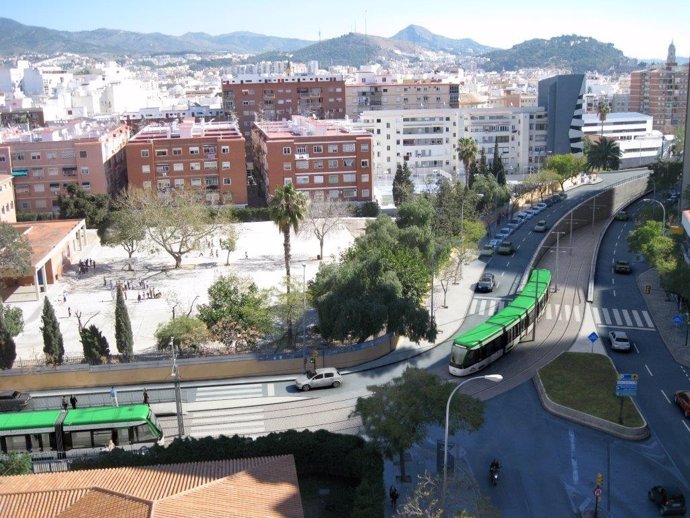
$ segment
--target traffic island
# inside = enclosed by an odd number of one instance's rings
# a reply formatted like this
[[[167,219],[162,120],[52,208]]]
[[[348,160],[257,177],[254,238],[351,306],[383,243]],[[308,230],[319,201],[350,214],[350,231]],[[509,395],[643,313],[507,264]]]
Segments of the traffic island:
[[[648,437],[650,433],[648,426],[632,398],[615,396],[618,373],[608,357],[599,354],[576,352],[564,352],[550,364],[540,370],[533,379],[543,406],[553,414],[626,440],[642,440]]]

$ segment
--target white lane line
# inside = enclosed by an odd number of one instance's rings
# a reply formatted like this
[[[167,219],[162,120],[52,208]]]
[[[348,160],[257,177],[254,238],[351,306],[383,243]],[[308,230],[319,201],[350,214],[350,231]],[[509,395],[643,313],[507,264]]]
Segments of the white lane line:
[[[639,355],[639,350],[636,344],[634,343],[633,342],[633,346],[637,354],[638,353]]]
[[[612,309],[613,316],[616,324],[617,325],[619,326],[623,324],[622,323],[620,316],[620,311],[619,313],[618,309]]]
[[[682,421],[682,422],[688,432],[690,432],[690,428],[685,420]]]
[[[478,303],[477,299],[473,299],[470,308],[470,314],[476,314],[477,305]]]
[[[501,271],[500,277],[503,278],[505,274],[505,271],[503,271],[502,273]]]
[[[645,367],[649,374],[649,375],[653,377],[653,374],[650,369],[647,365],[646,363],[645,366]]]
[[[595,307],[592,307],[591,309],[592,311],[592,315],[596,326],[601,324],[601,318],[599,312],[599,308]]]
[[[578,484],[579,480],[578,464],[577,461],[575,443],[575,435],[572,429],[569,432],[569,436],[571,459],[572,475],[574,484]]]
[[[623,309],[625,310],[621,310],[624,321],[625,319],[626,326],[633,326],[632,321],[627,310]]]
[[[669,404],[671,404],[671,402],[669,398],[666,393],[665,393],[663,389],[661,391],[662,394]]]
[[[565,321],[569,321],[571,317],[571,309],[570,305],[564,305],[563,308],[563,320]]]
[[[641,319],[637,310],[632,310],[632,315],[635,320],[636,326],[639,327],[643,327],[644,325]]]
[[[582,319],[579,306],[574,306],[574,311],[575,321],[577,322],[581,322],[582,320]]]
[[[273,383],[269,383],[268,385],[267,383],[267,396],[274,396],[275,394],[275,386]]]
[[[552,305],[548,303],[545,309],[545,316],[547,320],[551,320],[552,318]]]
[[[646,310],[642,310],[642,315],[646,322],[648,327],[653,328],[654,328],[653,320],[651,318],[649,314]]]
[[[604,322],[607,326],[610,325],[611,325],[611,320],[608,309],[606,308],[602,308],[602,313],[604,321]]]
[[[615,278],[612,278],[611,281],[612,286],[615,286]]]
[[[613,296],[616,297],[616,292],[614,288],[613,292]]]

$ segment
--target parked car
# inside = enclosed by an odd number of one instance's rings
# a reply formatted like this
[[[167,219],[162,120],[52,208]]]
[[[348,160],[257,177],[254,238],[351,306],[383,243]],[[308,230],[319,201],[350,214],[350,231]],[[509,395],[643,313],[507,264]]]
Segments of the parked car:
[[[295,379],[295,384],[298,389],[304,391],[308,391],[313,388],[333,387],[336,388],[342,384],[343,378],[339,371],[335,368],[331,367],[327,367],[308,371]]]
[[[541,211],[545,210],[548,206],[548,204],[544,202],[539,202],[541,203],[536,204],[535,208],[537,208]]]
[[[616,260],[614,264],[614,272],[617,273],[631,273],[631,266],[629,261],[625,260]]]
[[[629,214],[625,211],[624,210],[620,210],[615,214],[614,219],[618,221],[628,221],[629,219]]]
[[[533,207],[526,211],[527,213],[532,215],[533,217],[541,212],[541,210],[535,207]]]
[[[648,498],[658,506],[660,515],[686,515],[686,505],[684,495],[680,489],[670,486],[662,486],[658,485],[651,488],[648,493]]]
[[[675,402],[683,412],[686,418],[690,418],[690,391],[676,391],[674,397]]]
[[[486,256],[490,257],[493,256],[495,248],[491,245],[489,244],[485,244],[480,248],[479,252],[479,256]]]
[[[496,238],[489,240],[488,245],[491,246],[495,251],[504,239],[500,238],[502,239]]]
[[[504,233],[508,235],[512,234],[513,230],[510,226],[506,225],[505,227],[501,228],[500,233]]]
[[[543,233],[544,231],[545,233],[548,228],[547,224],[545,220],[541,220],[539,221],[538,221],[534,228],[534,232]]]
[[[632,345],[627,336],[625,332],[619,331],[609,331],[609,338],[612,350],[617,351],[631,351]]]
[[[495,235],[495,239],[502,241],[507,238],[510,234],[509,232],[504,232],[503,228],[500,232]]]
[[[516,214],[515,215],[516,218],[520,218],[521,222],[523,222],[527,219],[529,219],[527,214],[525,211],[521,211]]]
[[[554,203],[559,203],[563,199],[560,195],[556,194],[555,194],[550,198],[553,204]]]
[[[513,253],[514,252],[514,248],[511,241],[503,241],[498,247],[497,252],[498,254],[503,255],[509,255]]]
[[[491,273],[484,273],[479,280],[476,285],[475,290],[479,292],[492,292],[496,285],[495,280],[495,276]]]
[[[15,412],[20,411],[28,407],[31,400],[30,394],[12,390],[8,391],[0,391],[0,412]]]

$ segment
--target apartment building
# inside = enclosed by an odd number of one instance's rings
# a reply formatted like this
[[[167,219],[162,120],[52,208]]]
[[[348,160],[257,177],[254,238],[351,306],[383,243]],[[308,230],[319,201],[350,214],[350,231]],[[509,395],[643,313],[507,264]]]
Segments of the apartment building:
[[[129,141],[126,147],[129,186],[146,190],[154,189],[163,194],[178,189],[193,189],[204,190],[207,203],[212,204],[247,205],[247,185],[244,140],[235,123],[227,122],[196,122],[189,117],[181,123],[175,122],[144,127]]]
[[[346,112],[349,118],[357,121],[363,112],[369,111],[459,108],[459,84],[437,81],[419,81],[387,82],[385,77],[381,77],[380,82],[372,83],[368,82],[348,84],[345,85],[346,97],[345,95]]]
[[[129,138],[129,129],[117,121],[88,119],[71,121],[30,130],[14,127],[0,130],[0,173],[13,176],[16,205],[18,212],[54,212],[58,210],[57,203],[58,194],[69,184],[79,184],[85,191],[114,195],[126,186],[127,178],[124,148]]]
[[[688,64],[677,65],[675,46],[672,42],[669,46],[666,64],[631,73],[630,96],[629,107],[631,111],[644,113],[653,116],[654,129],[670,134],[684,125],[687,108],[686,100],[688,89]]]
[[[345,121],[321,120],[295,115],[290,121],[256,122],[252,129],[252,145],[260,149],[260,162],[257,166],[259,179],[268,195],[275,191],[276,186],[292,183],[299,190],[318,200],[330,199],[357,202],[372,201],[373,161],[373,137],[368,131],[353,129]]]
[[[585,89],[585,76],[581,74],[567,74],[550,77],[539,81],[538,86],[538,105],[546,110],[548,116],[547,151],[556,154],[582,153],[583,149],[582,134],[582,119]]]
[[[16,211],[14,198],[13,179],[11,175],[0,175],[0,222],[9,223],[16,223]]]
[[[288,75],[277,77],[271,76],[247,75],[222,81],[222,103],[226,114],[237,118],[240,132],[249,141],[253,122],[257,119],[261,121],[275,121],[288,120],[294,115],[311,116],[320,119],[339,119],[345,117],[345,84],[342,75],[302,75],[296,76]]]

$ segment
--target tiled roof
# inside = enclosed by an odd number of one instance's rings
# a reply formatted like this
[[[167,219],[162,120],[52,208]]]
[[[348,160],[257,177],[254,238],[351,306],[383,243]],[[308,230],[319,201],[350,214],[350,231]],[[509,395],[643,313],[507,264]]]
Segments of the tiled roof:
[[[244,517],[249,518],[304,518],[294,460],[291,456],[285,456],[150,466],[35,474],[0,478],[0,516],[7,518],[186,518]]]

